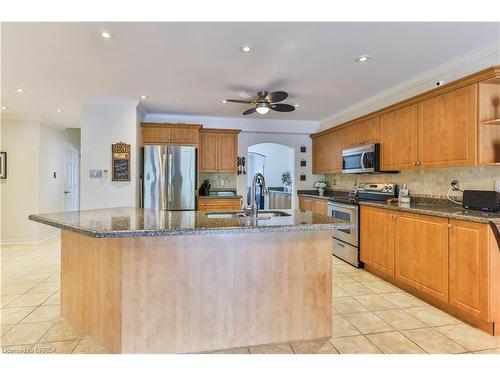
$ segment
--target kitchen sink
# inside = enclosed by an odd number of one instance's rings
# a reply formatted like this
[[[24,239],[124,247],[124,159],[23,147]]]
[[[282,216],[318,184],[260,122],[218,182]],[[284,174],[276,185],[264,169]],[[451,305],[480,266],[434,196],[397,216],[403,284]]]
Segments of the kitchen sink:
[[[263,211],[258,211],[258,215],[256,219],[252,217],[250,212],[246,211],[239,211],[217,212],[209,212],[206,214],[207,218],[216,218],[220,219],[231,218],[235,218],[243,220],[263,220],[270,219],[273,217],[282,217],[291,216],[291,214],[282,211],[266,210],[261,210]]]

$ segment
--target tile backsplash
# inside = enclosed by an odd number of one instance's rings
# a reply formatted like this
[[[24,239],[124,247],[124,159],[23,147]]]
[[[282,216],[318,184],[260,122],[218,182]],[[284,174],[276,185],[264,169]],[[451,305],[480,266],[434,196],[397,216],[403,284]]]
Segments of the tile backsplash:
[[[219,173],[199,173],[198,186],[202,186],[201,185],[205,179],[209,179],[211,182],[211,189],[236,189],[237,181],[236,174]],[[221,185],[219,181],[224,180],[224,185]]]
[[[488,190],[495,190],[495,181],[500,181],[500,166],[489,166],[485,167],[469,167],[447,168],[404,170],[396,174],[327,174],[325,178],[331,190],[348,190],[352,188],[355,183],[364,182],[390,182],[402,185],[406,183],[409,189],[411,195],[441,198],[445,198],[452,180],[459,180],[461,189]],[[452,195],[457,195],[457,193],[452,193]]]

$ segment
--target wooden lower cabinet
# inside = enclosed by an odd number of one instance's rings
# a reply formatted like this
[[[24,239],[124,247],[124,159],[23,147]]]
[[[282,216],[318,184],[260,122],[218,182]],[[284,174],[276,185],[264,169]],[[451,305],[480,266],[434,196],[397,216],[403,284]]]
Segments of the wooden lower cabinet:
[[[301,210],[308,211],[315,213],[315,214],[328,215],[328,205],[327,200],[320,198],[307,197],[299,196],[299,207]]]
[[[230,211],[241,210],[241,197],[236,197],[234,198],[198,198],[198,211]]]
[[[466,322],[495,335],[500,335],[500,250],[495,237],[488,224],[478,223],[403,212],[387,209],[361,206],[360,219],[360,256],[367,270]]]
[[[443,301],[448,301],[448,219],[423,215],[399,213],[395,214],[395,237],[394,244],[396,265],[395,270],[395,278],[431,296]]]
[[[387,210],[378,209],[370,207],[362,207],[360,218],[360,232],[364,235],[359,239],[361,240],[360,249],[360,257],[363,262],[370,265],[378,270],[385,275],[390,277],[394,277],[394,238],[395,228],[394,223],[395,215]]]

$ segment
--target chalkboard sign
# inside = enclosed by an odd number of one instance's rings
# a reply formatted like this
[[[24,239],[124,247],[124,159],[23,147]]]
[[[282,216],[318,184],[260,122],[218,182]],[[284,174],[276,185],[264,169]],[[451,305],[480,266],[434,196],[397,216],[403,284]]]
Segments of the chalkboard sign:
[[[121,142],[112,145],[112,181],[130,181],[130,145]]]

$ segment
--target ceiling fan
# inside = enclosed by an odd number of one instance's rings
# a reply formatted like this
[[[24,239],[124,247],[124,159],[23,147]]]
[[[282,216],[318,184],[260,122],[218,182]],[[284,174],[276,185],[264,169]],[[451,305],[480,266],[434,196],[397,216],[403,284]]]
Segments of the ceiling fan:
[[[270,93],[266,91],[259,91],[256,98],[254,100],[236,99],[227,99],[226,101],[228,102],[246,104],[250,104],[253,106],[243,112],[242,115],[248,115],[256,112],[261,115],[265,115],[271,110],[282,112],[290,112],[295,110],[295,107],[293,105],[282,103],[278,103],[284,100],[288,97],[288,93],[283,91],[278,91]]]

